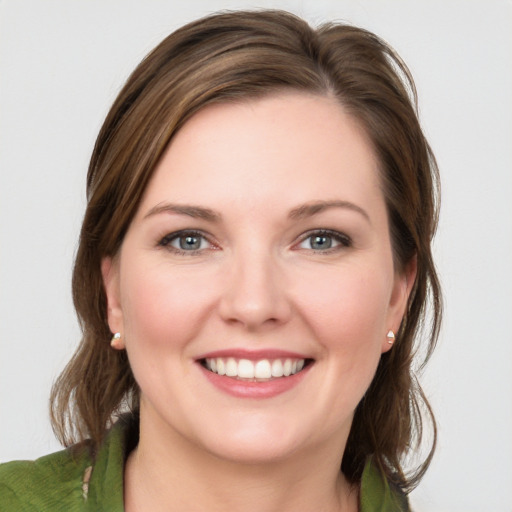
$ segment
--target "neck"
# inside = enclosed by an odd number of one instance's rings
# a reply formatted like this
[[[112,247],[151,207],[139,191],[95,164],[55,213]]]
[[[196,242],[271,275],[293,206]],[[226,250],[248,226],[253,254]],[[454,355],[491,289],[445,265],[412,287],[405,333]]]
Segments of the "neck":
[[[177,433],[166,431],[164,436],[152,423],[145,424],[142,413],[139,445],[129,456],[125,470],[125,511],[130,512],[187,510],[215,512],[229,510],[244,512],[283,512],[302,510],[352,512],[357,510],[358,492],[346,480],[340,470],[340,461],[344,446],[334,450],[332,443],[325,447],[317,446],[305,452],[277,460],[251,463],[228,460],[201,449]]]

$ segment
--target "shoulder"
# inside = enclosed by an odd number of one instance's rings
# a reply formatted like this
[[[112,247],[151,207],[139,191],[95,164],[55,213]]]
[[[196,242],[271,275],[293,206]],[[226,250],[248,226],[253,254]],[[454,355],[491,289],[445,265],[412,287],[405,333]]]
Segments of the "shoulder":
[[[34,461],[15,461],[0,465],[0,510],[8,512],[66,512],[107,510],[111,512],[123,511],[123,475],[124,461],[129,450],[138,437],[138,422],[129,415],[120,417],[118,421],[107,434],[103,443],[93,458],[91,454],[90,443],[86,441],[62,451],[42,457]]]
[[[15,461],[0,465],[0,509],[8,511],[12,510],[27,512],[47,510],[58,511],[68,511],[77,510],[71,506],[82,501],[83,488],[83,476],[91,462],[87,445],[82,444],[59,452],[42,457],[34,461]]]

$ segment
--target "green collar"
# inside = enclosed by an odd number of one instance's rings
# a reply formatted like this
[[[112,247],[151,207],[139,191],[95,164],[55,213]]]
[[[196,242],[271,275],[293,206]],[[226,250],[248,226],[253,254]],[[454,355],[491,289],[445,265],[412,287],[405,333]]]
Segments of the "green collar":
[[[377,467],[368,459],[362,475],[360,491],[360,512],[409,512],[409,507],[407,497],[399,490],[392,489],[389,483]]]

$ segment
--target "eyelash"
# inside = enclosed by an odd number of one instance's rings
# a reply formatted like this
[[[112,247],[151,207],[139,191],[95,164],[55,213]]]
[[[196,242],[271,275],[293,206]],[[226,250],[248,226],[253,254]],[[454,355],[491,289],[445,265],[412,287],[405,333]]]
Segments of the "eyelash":
[[[312,251],[316,253],[331,253],[344,248],[348,248],[352,246],[352,241],[350,237],[342,233],[336,231],[325,229],[313,230],[303,234],[297,245],[300,246],[301,244],[314,237],[321,237],[330,238],[339,244],[333,247],[328,247],[327,249],[299,248],[305,250]],[[215,245],[200,231],[192,230],[183,230],[171,233],[166,235],[158,242],[158,246],[166,248],[176,254],[188,256],[197,254],[205,250],[205,248],[194,249],[190,250],[185,250],[171,245],[174,241],[188,237],[201,239],[211,246]]]
[[[173,241],[188,237],[201,239],[207,243],[211,246],[215,245],[201,232],[193,230],[183,230],[181,231],[174,232],[166,235],[158,242],[158,246],[163,247],[177,254],[182,255],[188,256],[197,254],[206,249],[202,248],[190,250],[186,250],[175,247],[171,245]]]
[[[334,252],[341,249],[348,248],[352,247],[353,243],[351,238],[344,234],[337,231],[325,229],[315,230],[305,233],[301,238],[298,245],[299,245],[310,239],[314,237],[319,237],[332,238],[335,242],[339,243],[339,245],[322,250],[311,248],[308,249],[304,248],[302,249],[313,251],[317,253],[329,253]]]

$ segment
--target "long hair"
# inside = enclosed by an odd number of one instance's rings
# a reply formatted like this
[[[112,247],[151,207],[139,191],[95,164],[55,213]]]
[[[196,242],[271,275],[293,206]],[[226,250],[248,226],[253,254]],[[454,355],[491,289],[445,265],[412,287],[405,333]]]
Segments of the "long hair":
[[[183,124],[206,105],[254,99],[285,90],[332,96],[363,126],[376,154],[388,213],[395,268],[399,271],[413,258],[417,258],[417,275],[408,303],[407,310],[392,350],[382,355],[373,381],[357,408],[340,468],[349,480],[357,483],[369,455],[392,482],[409,491],[419,480],[429,464],[435,444],[435,421],[415,376],[416,367],[429,358],[436,343],[441,317],[441,292],[431,253],[431,242],[437,225],[438,199],[438,173],[435,159],[418,122],[414,82],[405,64],[387,44],[371,32],[345,24],[329,23],[313,29],[303,19],[279,10],[222,12],[196,21],[172,33],[139,64],[119,94],[105,120],[94,147],[87,178],[87,206],[73,273],[73,299],[84,336],[75,354],[53,387],[51,401],[52,424],[58,437],[66,445],[90,436],[96,448],[102,441],[105,431],[121,410],[138,410],[140,394],[125,353],[112,350],[109,343],[111,335],[107,321],[107,306],[100,267],[102,258],[116,255],[148,183],[166,147]],[[403,466],[404,458],[420,445],[425,420],[431,424],[432,444],[426,458],[407,471]],[[423,360],[414,365],[416,351],[421,344]]]

